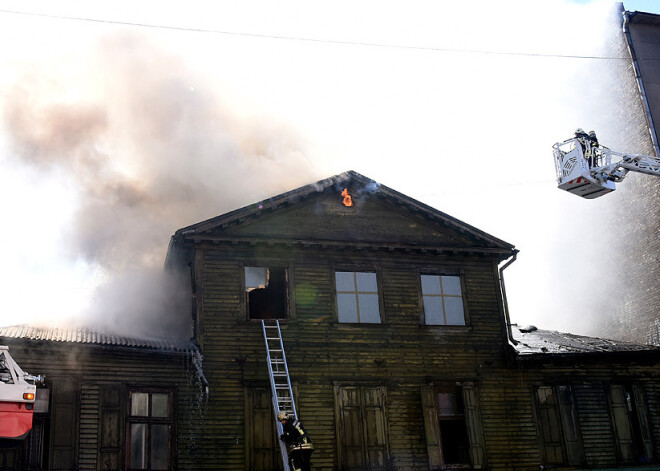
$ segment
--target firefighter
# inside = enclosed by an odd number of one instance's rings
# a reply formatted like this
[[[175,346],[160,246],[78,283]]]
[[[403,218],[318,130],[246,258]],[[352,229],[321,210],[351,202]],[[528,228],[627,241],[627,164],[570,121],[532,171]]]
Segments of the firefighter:
[[[591,144],[591,140],[589,135],[582,129],[578,127],[574,134],[582,150],[583,157],[586,159],[589,166],[591,169],[593,162]]]
[[[598,167],[598,161],[596,151],[599,145],[598,139],[594,130],[588,132],[588,140],[590,144],[591,152],[589,161],[590,167]]]
[[[310,461],[314,448],[310,437],[299,420],[294,418],[290,418],[286,412],[280,411],[277,416],[278,421],[283,425],[283,434],[279,437],[287,446],[287,450],[290,461],[292,465],[292,471],[311,471]]]

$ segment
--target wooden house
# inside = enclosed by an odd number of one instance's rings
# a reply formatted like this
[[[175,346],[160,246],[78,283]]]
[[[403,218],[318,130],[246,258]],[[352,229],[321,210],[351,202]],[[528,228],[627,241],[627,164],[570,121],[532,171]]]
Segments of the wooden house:
[[[652,466],[660,455],[659,349],[510,325],[501,275],[518,253],[514,246],[352,171],[274,197],[177,231],[171,239],[165,268],[189,274],[192,311],[193,341],[183,346],[127,345],[45,341],[0,330],[0,344],[8,343],[25,369],[61,377],[76,372],[69,401],[66,430],[71,429],[72,460],[57,468],[52,457],[47,469],[106,469],[275,470],[281,467],[261,320],[279,319],[298,413],[314,443],[313,468],[321,470],[552,469],[612,468]],[[133,415],[134,394],[147,403],[169,401],[171,416]],[[154,430],[168,431],[168,460],[149,458]],[[54,384],[49,419],[50,431],[61,425]],[[86,361],[86,371],[68,366],[69,349]],[[55,438],[51,432],[49,457],[55,456]]]

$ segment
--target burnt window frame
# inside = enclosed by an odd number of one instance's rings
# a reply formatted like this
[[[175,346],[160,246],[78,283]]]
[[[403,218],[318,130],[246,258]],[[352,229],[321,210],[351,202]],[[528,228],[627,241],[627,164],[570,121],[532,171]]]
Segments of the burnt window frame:
[[[285,284],[285,310],[284,317],[279,318],[275,317],[271,318],[281,321],[285,321],[294,318],[294,308],[295,302],[293,296],[293,268],[291,264],[281,263],[277,261],[271,262],[257,261],[252,260],[241,263],[240,268],[240,283],[242,310],[244,314],[243,318],[247,321],[255,321],[268,320],[269,318],[262,317],[260,318],[251,318],[250,311],[249,292],[246,283],[246,268],[265,268],[266,270],[277,269],[284,270]]]
[[[420,314],[420,324],[429,327],[439,327],[445,329],[460,329],[468,327],[471,325],[470,321],[469,308],[467,300],[467,292],[464,272],[460,269],[441,268],[425,268],[417,270],[418,299]],[[438,323],[428,324],[426,318],[426,312],[424,302],[425,295],[423,291],[422,276],[439,276],[437,277],[448,276],[457,277],[460,283],[462,306],[463,304],[463,314],[464,324],[442,324]],[[459,296],[440,294],[444,301],[444,296],[453,297]]]
[[[351,325],[380,325],[385,324],[386,319],[385,315],[382,282],[381,268],[370,265],[360,265],[334,264],[331,272],[334,303],[334,309],[335,321],[340,324]],[[358,273],[373,273],[376,277],[376,282],[379,322],[366,322],[360,321],[358,307],[358,318],[356,322],[341,321],[339,315],[340,313],[338,296],[339,292],[337,288],[337,272],[354,273],[356,277]],[[356,280],[355,291],[342,291],[341,293],[355,293],[357,297],[361,292],[357,290],[357,282]],[[374,292],[364,292],[370,294]]]
[[[584,447],[584,439],[580,424],[579,411],[573,385],[566,383],[545,383],[533,385],[532,389],[533,403],[537,428],[537,435],[543,463],[552,466],[580,466],[586,464],[586,459]],[[542,415],[543,410],[553,414],[557,426],[556,428],[560,435],[558,444],[562,453],[561,461],[551,460],[546,447],[553,446],[553,442],[543,429],[552,427]],[[568,425],[565,419],[566,405],[561,402],[560,388],[565,388],[569,393],[571,399],[570,410],[575,438],[573,448],[569,447]],[[555,402],[547,405],[540,402],[539,393],[540,388],[551,389],[555,397]]]
[[[159,469],[152,468],[151,461],[152,457],[151,450],[151,433],[152,425],[168,425],[168,451],[167,456],[168,464],[166,470],[173,470],[175,467],[175,462],[174,455],[176,447],[176,436],[175,403],[175,392],[172,388],[160,387],[129,386],[126,394],[125,423],[125,448],[124,471],[163,471]],[[147,424],[147,447],[148,455],[146,468],[135,468],[131,467],[131,455],[132,451],[131,442],[131,424]],[[168,394],[168,413],[167,417],[152,417],[152,394]],[[132,397],[134,393],[144,393],[149,394],[148,407],[148,415],[144,416],[140,415],[132,415]]]

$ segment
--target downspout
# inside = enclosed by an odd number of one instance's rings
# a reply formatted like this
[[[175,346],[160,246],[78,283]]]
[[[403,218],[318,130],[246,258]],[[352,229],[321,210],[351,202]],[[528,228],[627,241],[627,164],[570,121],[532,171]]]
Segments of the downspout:
[[[633,46],[630,31],[628,26],[629,20],[629,12],[625,11],[622,11],[623,21],[623,32],[625,36],[629,53],[631,57],[636,80],[641,97],[654,150],[656,156],[660,156],[660,149],[656,132],[647,97],[635,51]],[[623,5],[621,3],[619,8],[623,9]]]
[[[515,345],[518,343],[513,337],[511,327],[511,323],[509,313],[508,302],[506,294],[504,279],[503,275],[503,271],[515,261],[516,261],[517,257],[518,250],[514,249],[511,257],[509,261],[499,269],[499,278],[500,288],[502,295],[502,305],[504,316],[506,335],[507,347],[511,345]]]

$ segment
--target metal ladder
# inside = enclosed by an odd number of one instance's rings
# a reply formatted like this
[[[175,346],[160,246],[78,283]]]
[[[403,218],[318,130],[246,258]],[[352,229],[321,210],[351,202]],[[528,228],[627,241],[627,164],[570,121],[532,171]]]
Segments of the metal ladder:
[[[297,419],[297,415],[292,388],[287,365],[279,322],[279,320],[262,320],[262,326],[266,349],[268,370],[271,385],[273,409],[275,418],[280,411],[287,412],[288,416]],[[277,434],[280,445],[281,452],[284,471],[290,471],[288,456],[286,445],[279,437],[283,432],[282,424],[276,419]]]

